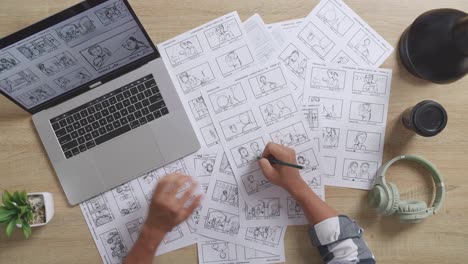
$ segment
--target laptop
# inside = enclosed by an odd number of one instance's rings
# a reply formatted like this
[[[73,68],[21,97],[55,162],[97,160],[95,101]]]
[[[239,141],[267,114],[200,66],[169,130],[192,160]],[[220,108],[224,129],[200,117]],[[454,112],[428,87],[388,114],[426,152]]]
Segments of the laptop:
[[[94,0],[83,2],[0,40],[0,90],[2,94],[30,113],[36,129],[63,188],[70,204],[74,205],[198,150],[200,145],[158,51],[126,0]]]

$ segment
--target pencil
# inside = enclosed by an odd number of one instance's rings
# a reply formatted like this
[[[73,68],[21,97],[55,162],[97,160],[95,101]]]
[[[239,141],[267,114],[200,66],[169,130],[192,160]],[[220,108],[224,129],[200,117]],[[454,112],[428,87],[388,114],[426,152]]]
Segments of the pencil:
[[[304,169],[303,166],[302,166],[295,164],[288,163],[283,161],[272,158],[266,158],[269,160],[270,164],[276,164],[280,165],[287,166],[301,170]],[[257,157],[257,161],[258,160],[262,159],[262,157]]]

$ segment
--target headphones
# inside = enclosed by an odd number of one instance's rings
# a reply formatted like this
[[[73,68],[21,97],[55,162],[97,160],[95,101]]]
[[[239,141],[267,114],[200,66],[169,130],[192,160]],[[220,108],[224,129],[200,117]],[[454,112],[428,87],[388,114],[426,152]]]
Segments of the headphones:
[[[388,216],[391,215],[396,215],[399,219],[401,223],[417,223],[439,211],[445,199],[446,192],[442,176],[433,164],[426,160],[418,156],[412,155],[402,155],[394,158],[386,163],[378,170],[374,187],[369,193],[368,198],[369,206],[377,211],[377,213]],[[385,181],[385,175],[390,166],[400,160],[408,160],[413,161],[421,165],[429,171],[436,186],[436,194],[433,204],[429,208],[424,201],[410,200],[400,200],[399,190],[395,184]]]

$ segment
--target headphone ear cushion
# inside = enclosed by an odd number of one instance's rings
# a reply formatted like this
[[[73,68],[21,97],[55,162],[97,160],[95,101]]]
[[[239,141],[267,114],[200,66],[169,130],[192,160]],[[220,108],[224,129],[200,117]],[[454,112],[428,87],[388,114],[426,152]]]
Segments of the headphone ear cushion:
[[[386,215],[391,215],[397,212],[399,206],[400,198],[399,191],[396,185],[392,183],[388,182],[389,189],[390,189],[392,194],[390,198],[391,200],[391,207],[389,208],[385,214]]]
[[[405,201],[401,201],[399,204],[398,209],[398,213],[408,214],[409,213],[414,213],[426,210],[427,208],[427,204],[423,201],[411,200],[407,200]]]

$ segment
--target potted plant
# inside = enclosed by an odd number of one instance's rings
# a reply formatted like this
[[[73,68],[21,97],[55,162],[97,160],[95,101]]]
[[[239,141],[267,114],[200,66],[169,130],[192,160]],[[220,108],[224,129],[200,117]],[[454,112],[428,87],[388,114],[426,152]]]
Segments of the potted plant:
[[[7,190],[2,194],[3,206],[0,206],[0,224],[4,224],[7,237],[10,237],[16,227],[20,228],[27,239],[31,234],[31,227],[34,227],[46,225],[52,218],[54,214],[54,206],[53,197],[51,193],[44,192],[38,193],[15,192],[11,195]]]

